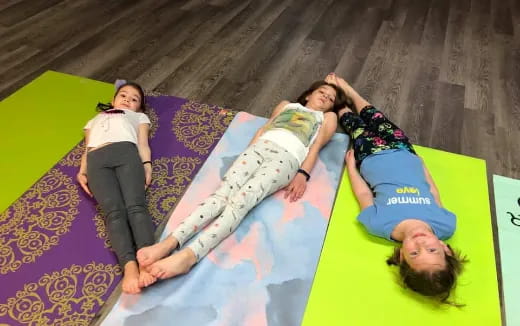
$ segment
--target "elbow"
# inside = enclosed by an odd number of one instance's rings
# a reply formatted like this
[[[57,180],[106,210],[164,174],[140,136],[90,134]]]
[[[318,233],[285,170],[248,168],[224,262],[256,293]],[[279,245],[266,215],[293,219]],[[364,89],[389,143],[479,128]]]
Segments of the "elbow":
[[[372,192],[367,190],[368,191],[363,191],[356,193],[356,196],[361,207],[361,208],[365,208],[373,205],[373,196]]]

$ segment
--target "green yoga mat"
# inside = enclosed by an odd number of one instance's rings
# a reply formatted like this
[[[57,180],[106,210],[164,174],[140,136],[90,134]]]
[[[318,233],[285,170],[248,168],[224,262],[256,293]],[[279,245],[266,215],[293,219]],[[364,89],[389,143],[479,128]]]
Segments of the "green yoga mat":
[[[474,325],[499,326],[501,322],[488,194],[485,162],[478,159],[416,146],[417,151],[424,159],[438,186],[443,204],[458,216],[457,232],[449,242],[453,247],[462,251],[470,260],[460,278],[454,300],[467,305],[462,308],[435,305],[403,288],[396,282],[397,269],[388,267],[384,261],[391,252],[392,244],[383,239],[370,236],[356,219],[359,212],[359,207],[351,191],[347,173],[343,177],[332,215],[317,271],[304,317],[303,326],[320,325],[400,325]]]
[[[83,135],[82,129],[87,120],[96,114],[94,104],[98,101],[109,101],[113,95],[114,89],[113,85],[79,77],[51,71],[47,71],[29,84],[7,98],[0,102],[0,111],[2,115],[2,126],[0,130],[0,178],[2,186],[0,188],[0,213],[4,210],[46,172],[74,146],[82,139]]]
[[[499,243],[500,249],[502,280],[505,312],[506,325],[520,325],[520,293],[520,258],[518,254],[518,248],[520,248],[520,180],[494,175],[493,178]]]

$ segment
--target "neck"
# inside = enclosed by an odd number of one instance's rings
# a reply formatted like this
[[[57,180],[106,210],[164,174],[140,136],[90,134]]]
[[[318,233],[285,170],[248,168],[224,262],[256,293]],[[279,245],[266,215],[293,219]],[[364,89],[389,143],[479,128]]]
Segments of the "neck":
[[[391,236],[394,240],[402,242],[405,238],[410,237],[419,232],[429,234],[427,233],[432,233],[431,227],[425,222],[418,220],[412,219],[408,219],[399,223],[394,229]]]
[[[312,104],[306,103],[308,104],[304,105],[306,108],[314,110],[318,110],[315,108],[314,108]]]

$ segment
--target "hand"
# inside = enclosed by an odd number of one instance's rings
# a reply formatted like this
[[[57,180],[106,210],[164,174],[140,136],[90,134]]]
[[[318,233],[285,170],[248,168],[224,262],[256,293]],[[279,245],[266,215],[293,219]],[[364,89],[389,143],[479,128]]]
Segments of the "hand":
[[[77,174],[77,180],[80,185],[87,194],[91,197],[93,197],[93,196],[88,186],[88,181],[87,176],[85,173],[81,173],[81,172]]]
[[[145,189],[147,189],[151,183],[152,177],[152,169],[151,164],[144,164],[145,180]]]
[[[345,157],[345,161],[347,165],[347,168],[352,169],[356,169],[356,162],[353,149],[349,149],[351,150],[348,150]]]
[[[285,189],[285,194],[284,198],[286,199],[289,198],[290,202],[294,202],[302,197],[306,189],[307,183],[306,177],[302,174],[298,172],[290,183]]]

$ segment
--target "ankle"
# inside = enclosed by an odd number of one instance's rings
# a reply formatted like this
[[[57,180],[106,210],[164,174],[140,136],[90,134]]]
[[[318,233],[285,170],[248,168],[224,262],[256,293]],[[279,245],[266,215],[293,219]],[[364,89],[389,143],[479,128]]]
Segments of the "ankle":
[[[124,266],[124,273],[130,272],[134,272],[138,270],[140,270],[139,269],[138,265],[136,261],[132,260],[133,261],[128,261]]]
[[[180,253],[182,253],[184,259],[191,265],[195,264],[197,262],[197,258],[195,253],[194,253],[192,249],[188,248],[184,248]]]
[[[165,244],[170,251],[176,249],[178,246],[178,240],[174,237],[171,235],[164,240],[164,242]]]

